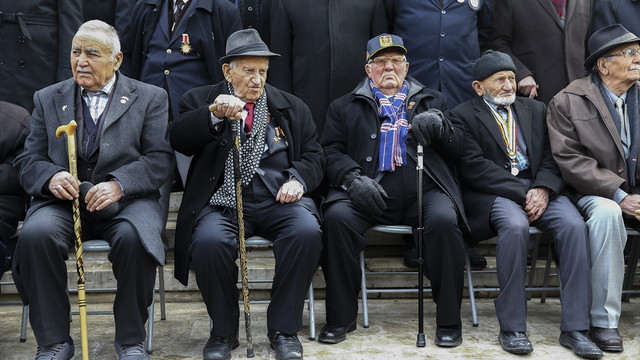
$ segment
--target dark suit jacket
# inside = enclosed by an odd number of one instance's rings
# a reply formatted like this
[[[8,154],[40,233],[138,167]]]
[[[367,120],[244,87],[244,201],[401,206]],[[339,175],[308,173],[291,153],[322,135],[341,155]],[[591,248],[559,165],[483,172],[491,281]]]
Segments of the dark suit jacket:
[[[99,144],[99,157],[90,181],[95,184],[116,178],[122,185],[126,196],[121,200],[122,211],[114,218],[128,220],[137,231],[146,250],[163,266],[165,259],[165,249],[161,237],[164,226],[164,215],[158,203],[160,186],[168,180],[173,153],[169,143],[167,126],[168,109],[167,96],[164,90],[126,77],[118,73],[118,78],[112,94],[112,102],[103,118],[102,131]],[[69,163],[66,138],[56,138],[56,129],[75,119],[74,105],[77,85],[72,78],[39,91],[34,95],[35,107],[32,117],[31,132],[27,138],[24,152],[16,158],[15,164],[19,169],[20,181],[26,192],[34,198],[27,217],[39,208],[60,200],[54,197],[48,189],[48,182],[54,174],[60,171],[69,171]]]
[[[592,0],[575,0],[567,2],[567,15],[565,28],[561,27],[559,17],[550,0],[496,0],[494,10],[493,33],[489,48],[509,54],[517,67],[516,76],[518,82],[528,76],[532,76],[540,86],[537,99],[547,104],[553,96],[572,81],[584,76],[585,46],[589,28]]]
[[[2,0],[0,4],[1,18],[0,27],[0,100],[20,105],[29,111],[33,111],[33,96],[34,92],[58,81],[62,81],[72,76],[69,59],[72,39],[75,33],[82,22],[82,11],[81,0]],[[20,23],[16,15],[22,13],[21,17],[24,28]]]
[[[216,84],[193,89],[185,94],[180,104],[180,117],[171,124],[171,145],[178,151],[188,156],[193,155],[177,220],[175,244],[175,278],[187,285],[190,259],[188,252],[195,221],[201,210],[207,206],[212,195],[223,183],[225,161],[233,144],[231,128],[226,123],[220,134],[212,132],[210,128],[210,113],[208,107],[219,94],[228,94],[227,81]],[[315,127],[309,109],[299,98],[268,85],[264,86],[267,94],[267,103],[271,119],[281,127],[288,142],[288,157],[290,164],[301,176],[308,193],[314,190],[322,180],[325,164],[321,146],[317,141]]]
[[[464,140],[465,146],[464,155],[459,158],[457,163],[459,173],[463,181],[463,199],[469,220],[474,241],[480,241],[496,235],[489,222],[492,204],[497,196],[504,197],[524,206],[528,188],[517,178],[510,173],[510,164],[505,144],[499,127],[488,106],[481,97],[477,96],[453,109],[449,116],[458,123],[463,123],[465,130]],[[544,187],[550,189],[552,194],[560,194],[565,187],[551,153],[545,121],[546,112],[544,103],[527,98],[517,97],[512,109],[515,113],[518,127],[523,135],[530,164],[531,180],[531,187]]]

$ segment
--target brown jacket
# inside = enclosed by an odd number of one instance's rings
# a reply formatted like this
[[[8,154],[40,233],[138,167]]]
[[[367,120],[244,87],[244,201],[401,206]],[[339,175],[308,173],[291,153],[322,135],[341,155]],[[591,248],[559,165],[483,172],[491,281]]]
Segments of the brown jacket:
[[[548,104],[552,97],[572,81],[584,76],[585,45],[589,27],[592,4],[592,0],[575,0],[567,2],[567,14],[565,28],[561,26],[560,20],[551,0],[496,0],[494,10],[493,35],[488,48],[510,54],[517,68],[516,77],[518,82],[528,76],[532,76],[539,85],[537,100]]]
[[[573,82],[553,98],[548,107],[547,120],[552,153],[566,183],[577,191],[579,195],[595,195],[612,199],[618,187],[629,193],[640,193],[638,186],[630,190],[627,180],[628,173],[621,140],[613,118],[597,85],[593,81],[589,76]],[[636,166],[636,184],[640,183]]]

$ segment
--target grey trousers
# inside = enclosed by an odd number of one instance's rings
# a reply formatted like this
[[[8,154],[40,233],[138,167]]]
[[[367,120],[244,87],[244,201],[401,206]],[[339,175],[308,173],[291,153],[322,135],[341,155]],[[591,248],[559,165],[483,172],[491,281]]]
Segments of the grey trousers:
[[[560,196],[549,202],[546,210],[541,217],[532,224],[552,236],[555,253],[559,261],[559,272],[562,286],[560,298],[562,306],[560,331],[585,330],[589,328],[589,311],[591,295],[589,269],[589,257],[587,243],[587,229],[582,217],[569,198],[565,196]],[[491,221],[498,234],[496,253],[498,279],[501,292],[494,302],[501,331],[526,332],[526,301],[525,283],[529,234],[529,222],[522,206],[506,198],[496,197],[491,212]]]
[[[584,196],[578,202],[578,206],[586,218],[589,231],[589,245],[591,256],[591,277],[593,302],[591,308],[591,325],[596,327],[609,328],[617,328],[621,310],[622,285],[624,274],[624,256],[623,251],[627,240],[627,236],[620,206],[613,200],[597,196]]]

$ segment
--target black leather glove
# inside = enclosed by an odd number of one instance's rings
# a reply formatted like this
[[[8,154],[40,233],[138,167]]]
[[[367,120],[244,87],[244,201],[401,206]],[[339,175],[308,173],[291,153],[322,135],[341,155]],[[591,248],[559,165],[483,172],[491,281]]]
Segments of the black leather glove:
[[[96,216],[104,220],[107,220],[112,218],[120,212],[120,202],[115,202],[108,205],[101,210],[93,212]],[[94,185],[88,181],[84,181],[79,184],[80,194],[80,199],[84,204],[85,198],[88,192]]]
[[[432,108],[413,117],[411,122],[412,128],[412,133],[417,142],[425,146],[429,145],[432,141],[436,141],[440,139],[444,131],[443,121],[444,123],[444,115],[439,109]]]
[[[386,210],[387,206],[385,201],[388,197],[385,191],[380,184],[367,176],[356,174],[356,176],[348,187],[347,191],[354,205],[359,209],[367,214],[380,215]]]

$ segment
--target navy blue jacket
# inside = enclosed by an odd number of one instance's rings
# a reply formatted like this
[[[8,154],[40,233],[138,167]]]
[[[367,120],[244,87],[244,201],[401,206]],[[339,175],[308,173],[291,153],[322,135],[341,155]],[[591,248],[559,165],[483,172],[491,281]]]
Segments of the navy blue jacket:
[[[452,108],[476,95],[472,88],[472,66],[489,40],[492,23],[492,1],[479,0],[477,12],[472,9],[468,1],[461,2],[454,0],[445,1],[445,5],[441,6],[439,0],[410,1],[404,0],[385,0],[386,9],[390,31],[402,37],[408,51],[407,58],[410,64],[409,74],[427,87],[442,92],[446,96],[448,107]]]
[[[190,42],[193,50],[206,59],[208,75],[211,85],[223,80],[222,70],[218,61],[225,53],[226,40],[230,34],[242,28],[239,10],[228,1],[224,0],[199,0],[194,14],[188,19],[186,32],[190,37]],[[123,51],[125,56],[122,71],[126,75],[136,79],[140,78],[141,71],[146,60],[150,41],[159,19],[160,7],[165,5],[166,0],[146,0],[137,2],[131,14],[131,20],[128,33],[122,35]]]

